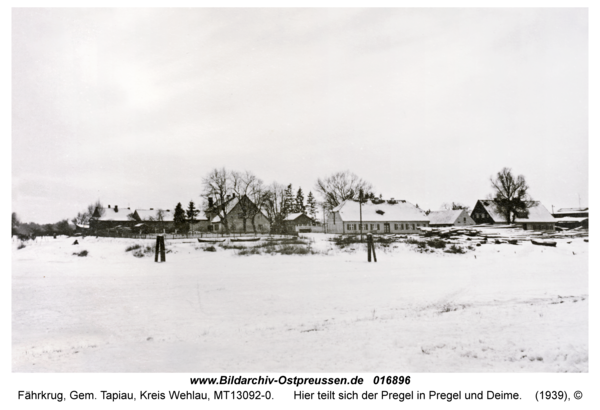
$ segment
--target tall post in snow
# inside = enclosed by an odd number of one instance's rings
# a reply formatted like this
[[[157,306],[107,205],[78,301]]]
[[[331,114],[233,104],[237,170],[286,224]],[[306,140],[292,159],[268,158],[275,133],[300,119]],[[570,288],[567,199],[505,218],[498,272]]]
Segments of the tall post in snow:
[[[360,222],[360,239],[361,243],[363,241],[362,226],[363,226],[362,221],[362,208],[363,192],[362,187],[359,191],[359,204]]]
[[[373,239],[373,235],[370,233],[368,233],[367,236],[368,260],[368,262],[371,262],[371,253],[373,256],[374,262],[378,262],[377,261],[374,244]]]
[[[158,262],[159,257],[159,253],[160,255],[161,262],[165,262],[166,260],[165,253],[165,247],[164,236],[162,235],[157,235],[156,239],[155,252],[155,262]]]

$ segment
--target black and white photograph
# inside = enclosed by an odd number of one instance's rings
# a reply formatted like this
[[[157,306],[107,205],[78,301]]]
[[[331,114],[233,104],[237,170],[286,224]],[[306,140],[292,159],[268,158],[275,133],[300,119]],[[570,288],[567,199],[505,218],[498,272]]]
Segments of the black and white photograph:
[[[25,8],[11,10],[11,368],[13,374],[51,373],[376,374],[480,373],[588,373],[590,369],[588,53],[588,8],[242,8]]]

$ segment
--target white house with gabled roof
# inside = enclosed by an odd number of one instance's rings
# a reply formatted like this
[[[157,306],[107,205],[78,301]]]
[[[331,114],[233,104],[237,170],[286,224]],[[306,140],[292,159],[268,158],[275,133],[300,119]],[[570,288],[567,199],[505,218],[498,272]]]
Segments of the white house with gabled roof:
[[[360,234],[362,226],[362,233],[417,233],[420,228],[429,226],[429,218],[423,211],[414,205],[404,200],[397,200],[393,199],[387,200],[368,200],[360,205],[359,201],[347,200],[343,202],[328,214],[326,223],[327,233],[344,234]]]
[[[475,221],[471,218],[465,209],[456,209],[458,210],[453,210],[433,211],[428,214],[430,221],[430,226],[444,227],[453,226],[464,226],[475,225]]]

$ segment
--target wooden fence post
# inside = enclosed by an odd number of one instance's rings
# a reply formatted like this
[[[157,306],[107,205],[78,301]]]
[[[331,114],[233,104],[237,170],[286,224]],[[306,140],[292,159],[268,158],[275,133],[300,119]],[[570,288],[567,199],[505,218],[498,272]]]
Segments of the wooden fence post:
[[[377,259],[375,249],[373,238],[371,236],[371,245],[373,254],[374,262],[377,262]]]
[[[367,236],[368,257],[368,262],[371,262],[371,251],[373,255],[374,262],[378,262],[377,261],[374,244],[373,239],[372,233],[368,233]]]
[[[155,262],[158,262],[158,258],[160,245],[160,241],[159,236],[156,237],[155,254]]]
[[[165,262],[166,261],[165,250],[165,245],[164,236],[162,235],[157,235],[156,239],[155,252],[155,262],[158,262],[158,257],[160,252],[160,256],[161,262]]]

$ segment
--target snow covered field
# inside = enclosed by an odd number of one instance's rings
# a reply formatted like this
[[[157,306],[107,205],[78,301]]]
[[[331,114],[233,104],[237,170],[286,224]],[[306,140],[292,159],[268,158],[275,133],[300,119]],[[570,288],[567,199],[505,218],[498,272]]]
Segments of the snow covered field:
[[[340,249],[320,234],[308,235],[314,242],[311,247],[323,253],[314,255],[237,255],[235,250],[202,251],[207,245],[189,240],[167,240],[167,263],[155,263],[151,253],[138,259],[124,249],[133,244],[153,245],[153,241],[86,237],[73,246],[74,238],[45,239],[27,243],[25,248],[17,249],[19,241],[13,240],[12,263],[12,358],[13,372],[448,372],[588,372],[588,244],[580,238],[559,241],[557,248],[535,246],[526,242],[518,246],[486,244],[464,254],[419,253],[403,242],[377,248],[378,263],[367,263],[365,247],[360,244]],[[85,258],[72,254],[83,250],[90,252]]]

